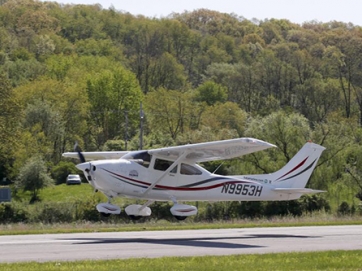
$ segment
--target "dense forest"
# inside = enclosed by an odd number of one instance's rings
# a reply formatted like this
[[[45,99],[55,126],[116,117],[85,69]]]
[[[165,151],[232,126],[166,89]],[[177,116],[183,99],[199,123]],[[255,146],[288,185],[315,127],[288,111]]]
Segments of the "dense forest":
[[[72,150],[75,140],[85,151],[102,150],[132,150],[241,137],[253,137],[276,144],[278,148],[224,162],[218,172],[228,174],[247,174],[272,172],[287,162],[307,140],[311,140],[326,147],[308,186],[329,191],[322,196],[336,209],[344,202],[355,209],[362,198],[362,27],[335,21],[324,23],[311,21],[301,25],[285,20],[250,21],[238,15],[203,9],[172,14],[163,18],[148,18],[118,11],[112,8],[104,9],[99,5],[69,5],[31,0],[0,0],[0,178],[0,182],[13,184],[35,156],[44,161],[47,170],[58,183],[56,171],[71,162],[60,157],[63,152]],[[219,163],[208,163],[207,167],[213,171]],[[142,123],[142,147],[140,140]]]

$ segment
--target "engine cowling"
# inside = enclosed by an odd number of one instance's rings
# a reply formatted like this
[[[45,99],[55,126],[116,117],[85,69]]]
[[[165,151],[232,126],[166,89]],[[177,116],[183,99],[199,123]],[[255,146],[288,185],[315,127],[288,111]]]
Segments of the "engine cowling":
[[[186,217],[194,215],[196,215],[198,210],[197,209],[195,206],[183,204],[175,204],[170,210],[173,216],[177,217],[175,218],[182,217]]]
[[[113,205],[109,203],[101,203],[96,206],[98,212],[105,214],[120,214],[121,212],[121,208],[119,206]]]

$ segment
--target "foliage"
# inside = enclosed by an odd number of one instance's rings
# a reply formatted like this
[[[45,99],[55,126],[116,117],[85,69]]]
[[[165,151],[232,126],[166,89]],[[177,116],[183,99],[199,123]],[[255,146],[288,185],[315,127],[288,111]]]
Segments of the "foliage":
[[[206,102],[208,106],[213,105],[217,102],[225,102],[227,98],[227,92],[226,88],[221,85],[215,83],[211,81],[208,81],[199,86],[196,90],[197,91],[196,100],[202,102]]]
[[[28,159],[40,153],[53,169],[53,175],[59,183],[71,169],[71,165],[59,164],[62,160],[61,153],[72,150],[75,140],[87,151],[113,149],[139,149],[140,103],[144,104],[143,124],[144,148],[150,148],[246,136],[258,138],[276,144],[278,148],[225,162],[221,170],[226,173],[243,172],[251,173],[272,172],[285,164],[308,139],[328,148],[323,154],[309,183],[312,188],[328,190],[326,197],[332,211],[337,212],[342,202],[346,201],[351,208],[357,204],[356,194],[360,195],[361,185],[359,178],[353,178],[346,170],[357,173],[362,171],[361,143],[362,139],[362,72],[361,68],[362,36],[361,27],[334,21],[325,23],[310,22],[301,25],[285,20],[250,21],[237,15],[203,9],[176,14],[160,19],[137,16],[112,9],[104,9],[99,5],[61,5],[56,3],[28,0],[6,0],[0,6],[0,176],[13,180],[22,174]],[[223,207],[215,206],[218,212],[224,208],[226,212],[257,212],[254,204],[239,206],[233,204]],[[299,213],[298,209],[310,208],[294,206],[270,206],[269,212],[275,207],[282,213]]]
[[[92,78],[87,81],[87,90],[90,103],[91,122],[94,128],[94,131],[91,130],[92,135],[95,139],[98,150],[108,139],[113,139],[121,135],[126,134],[126,141],[129,136],[134,134],[136,121],[138,118],[138,110],[143,97],[137,81],[133,74],[123,68],[119,68],[113,71],[106,71],[100,74],[96,77]],[[121,126],[120,119],[124,119],[124,125]]]
[[[56,182],[54,183],[58,185],[66,182],[66,179],[69,174],[74,174],[78,173],[78,171],[73,162],[61,161],[51,169],[51,178]]]
[[[19,122],[19,104],[10,86],[10,82],[4,75],[0,73],[0,178],[6,177],[10,172],[10,168],[13,163],[11,158],[14,154],[15,148],[18,142],[19,131],[17,125],[18,120]]]
[[[24,191],[28,191],[32,192],[31,202],[36,201],[38,197],[39,190],[47,186],[52,185],[53,181],[47,172],[47,169],[45,163],[40,156],[35,156],[30,158],[20,170],[18,178],[16,181],[16,186],[23,189]]]

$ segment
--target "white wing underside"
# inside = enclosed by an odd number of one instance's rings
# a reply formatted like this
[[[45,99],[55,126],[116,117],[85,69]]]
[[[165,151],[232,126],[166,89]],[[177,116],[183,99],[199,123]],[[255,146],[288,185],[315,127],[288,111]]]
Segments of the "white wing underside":
[[[209,161],[229,159],[242,156],[248,154],[259,151],[276,146],[270,143],[260,140],[252,138],[237,138],[239,139],[234,139],[201,143],[193,144],[149,150],[149,154],[153,155],[159,158],[170,160],[176,160],[180,156],[186,152],[187,153],[185,160],[196,162],[204,162]]]

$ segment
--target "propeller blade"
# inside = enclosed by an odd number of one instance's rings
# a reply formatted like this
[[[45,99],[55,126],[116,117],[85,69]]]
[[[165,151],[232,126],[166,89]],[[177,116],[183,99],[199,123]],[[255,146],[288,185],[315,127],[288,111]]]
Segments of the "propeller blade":
[[[74,146],[74,151],[77,152],[81,163],[85,163],[86,161],[84,155],[83,156],[82,151],[77,142],[76,142]]]

